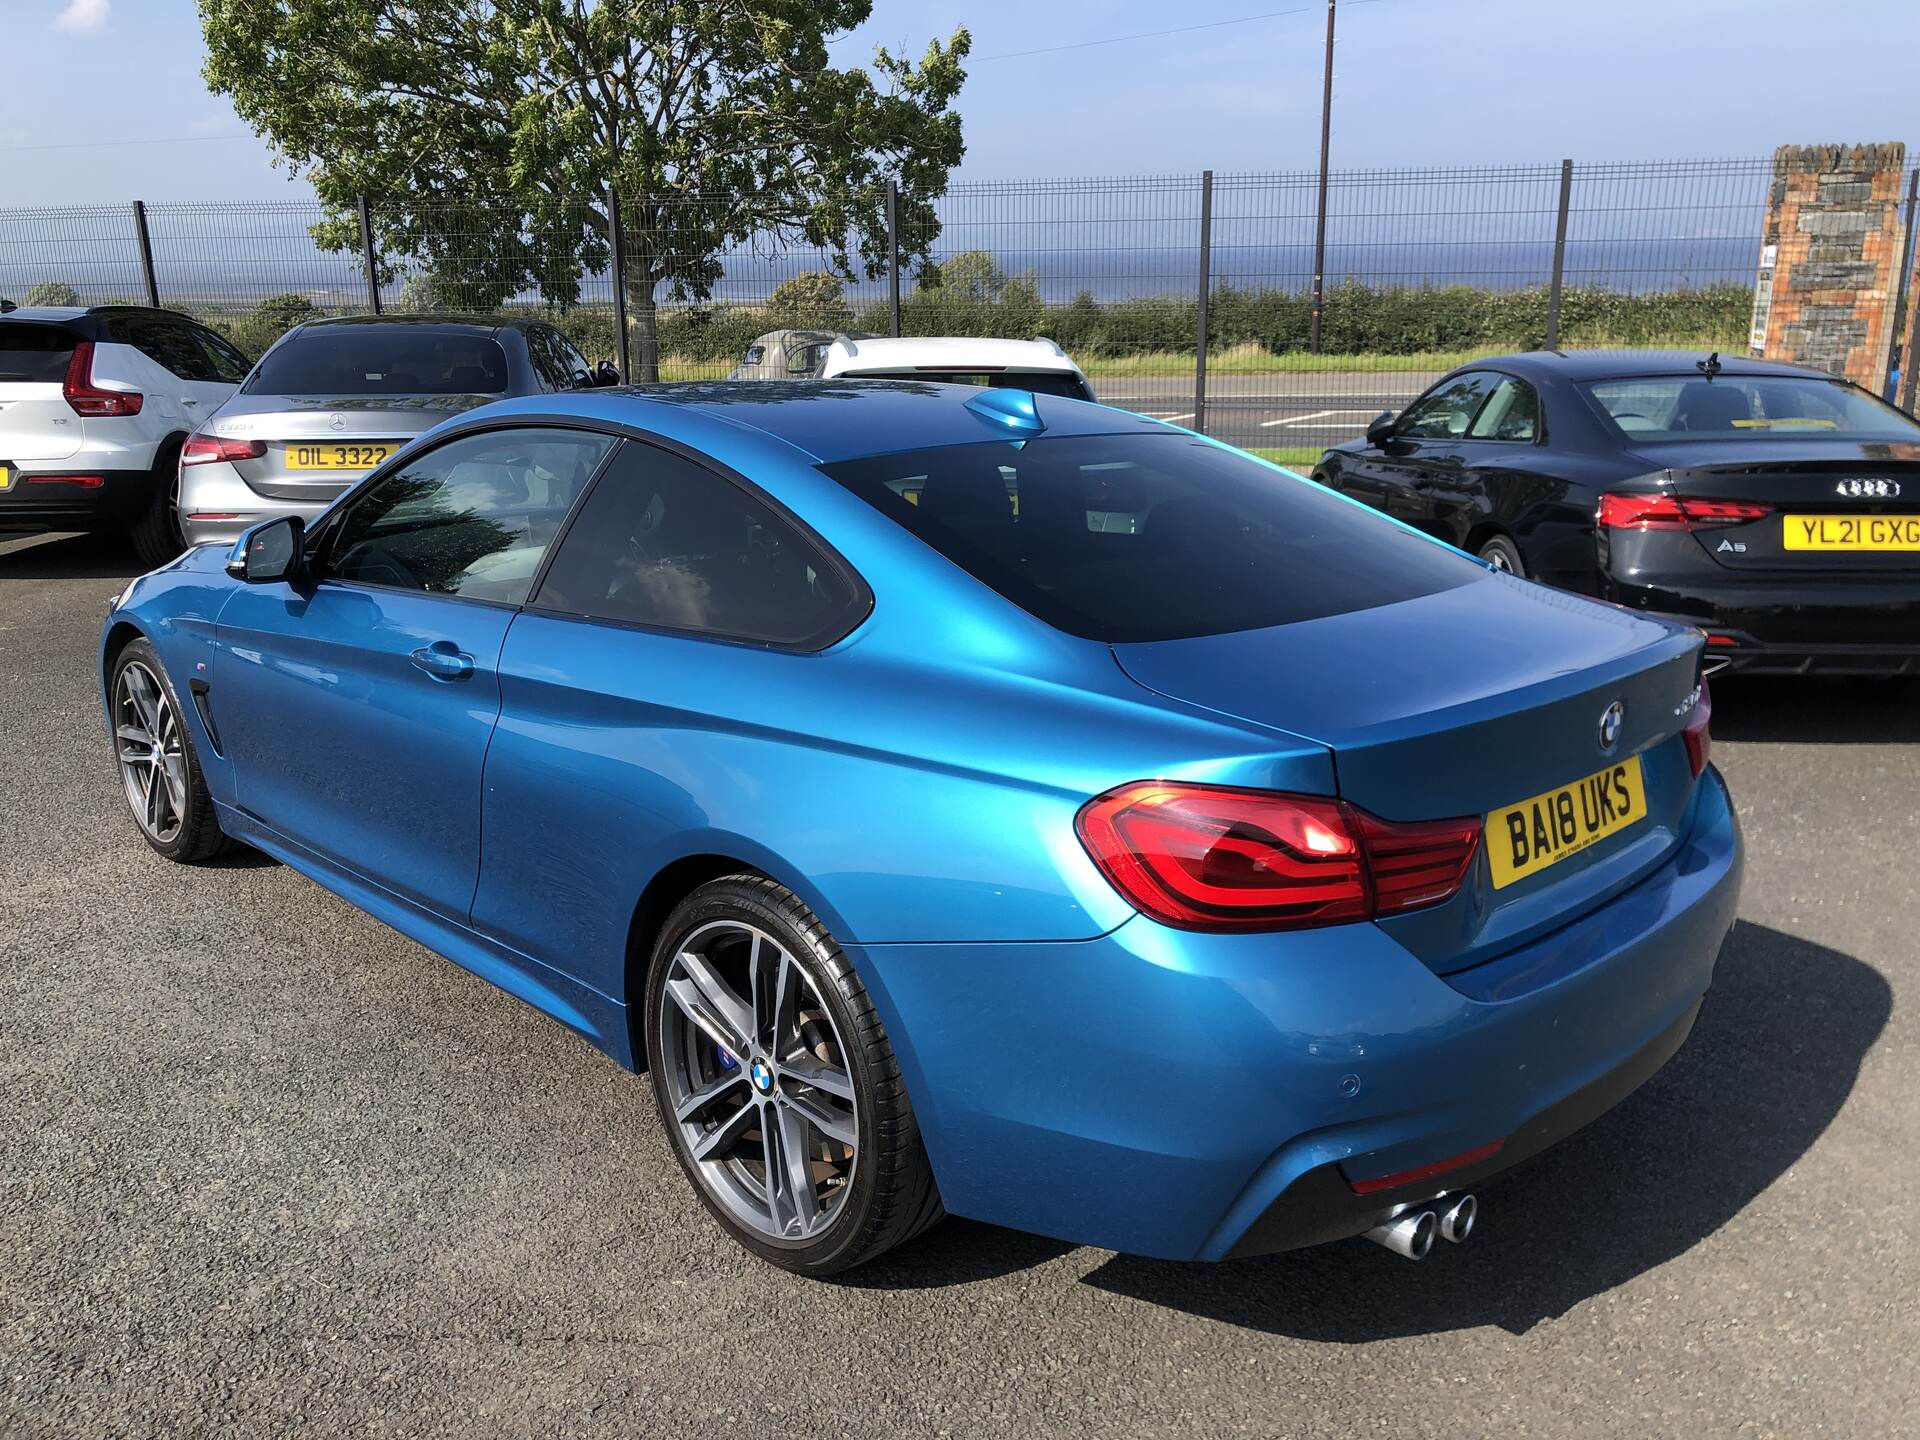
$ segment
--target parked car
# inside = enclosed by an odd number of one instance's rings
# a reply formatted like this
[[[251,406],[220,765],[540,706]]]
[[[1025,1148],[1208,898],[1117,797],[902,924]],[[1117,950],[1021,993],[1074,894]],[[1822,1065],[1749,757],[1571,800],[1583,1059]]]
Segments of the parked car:
[[[845,380],[806,385],[716,384],[506,400],[451,421],[372,473],[310,530],[288,515],[131,583],[106,618],[99,659],[108,730],[138,830],[161,856],[194,862],[246,841],[558,1019],[624,1066],[648,1068],[669,1143],[711,1214],[747,1249],[791,1270],[824,1275],[873,1256],[951,1213],[1128,1252],[1214,1260],[1367,1234],[1408,1256],[1472,1228],[1474,1185],[1597,1117],[1658,1069],[1688,1035],[1736,909],[1742,846],[1725,786],[1711,767],[1699,633],[1514,580],[1246,454],[1124,411],[1023,392]]]
[[[617,383],[620,375],[608,362],[594,367],[560,331],[544,322],[430,315],[352,316],[311,321],[291,329],[271,347],[239,390],[187,439],[180,453],[179,513],[181,530],[189,543],[229,542],[252,524],[287,513],[310,519],[408,441],[454,414],[502,397],[566,392]]]
[[[1096,398],[1084,374],[1058,344],[1050,340],[1016,340],[963,337],[918,337],[838,340],[827,350],[820,373],[825,378],[911,379],[997,388],[1020,388],[1036,393],[1086,400]]]
[[[818,377],[828,349],[835,341],[843,338],[866,339],[868,332],[815,329],[779,329],[762,334],[747,347],[740,362],[726,377],[730,380],[785,380]]]
[[[248,361],[228,340],[180,313],[144,307],[103,305],[88,307],[8,307],[0,316],[0,531],[124,530],[144,565],[160,565],[184,548],[174,520],[174,489],[181,446],[197,422],[222,406],[248,372]]]
[[[1844,380],[1802,366],[1692,354],[1593,351],[1515,355],[1474,362],[1442,378],[1396,417],[1383,411],[1362,439],[1326,451],[1313,478],[1511,572],[1705,628],[1711,657],[1746,670],[1896,676],[1920,673],[1920,423]]]

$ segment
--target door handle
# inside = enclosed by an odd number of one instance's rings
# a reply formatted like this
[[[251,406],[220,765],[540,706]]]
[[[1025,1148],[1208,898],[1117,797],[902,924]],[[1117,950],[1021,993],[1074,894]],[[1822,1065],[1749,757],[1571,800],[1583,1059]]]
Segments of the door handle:
[[[467,678],[474,674],[475,662],[471,655],[460,651],[449,641],[435,641],[432,645],[412,650],[410,658],[413,665],[435,679],[449,681]]]
[[[181,402],[184,407],[197,408],[200,402],[196,399],[190,398],[183,398]]]

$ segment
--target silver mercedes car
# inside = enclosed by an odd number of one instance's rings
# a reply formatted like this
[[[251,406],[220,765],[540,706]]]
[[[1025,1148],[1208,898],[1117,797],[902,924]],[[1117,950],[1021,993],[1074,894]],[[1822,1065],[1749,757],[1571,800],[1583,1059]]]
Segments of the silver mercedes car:
[[[349,317],[308,322],[289,331],[268,350],[240,387],[182,445],[177,505],[181,531],[187,543],[230,542],[255,523],[292,513],[309,520],[409,440],[452,415],[501,397],[583,389],[619,382],[618,371],[607,361],[593,366],[556,327],[536,321],[418,315]]]

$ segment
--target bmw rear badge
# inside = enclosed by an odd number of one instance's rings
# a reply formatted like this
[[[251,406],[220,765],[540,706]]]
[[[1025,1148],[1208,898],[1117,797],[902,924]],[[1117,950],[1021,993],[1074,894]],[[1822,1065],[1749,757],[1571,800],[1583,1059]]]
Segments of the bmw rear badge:
[[[1607,707],[1600,718],[1598,730],[1599,747],[1603,754],[1611,754],[1617,746],[1624,721],[1624,704],[1617,699]]]

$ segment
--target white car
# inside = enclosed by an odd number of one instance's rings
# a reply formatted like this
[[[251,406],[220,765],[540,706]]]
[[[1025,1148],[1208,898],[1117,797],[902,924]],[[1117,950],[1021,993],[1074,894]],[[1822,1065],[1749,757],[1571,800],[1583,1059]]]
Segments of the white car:
[[[17,308],[0,314],[0,531],[128,530],[141,563],[158,567],[185,549],[173,510],[179,453],[187,436],[234,393],[250,362],[224,337],[177,312],[130,306]]]
[[[1057,343],[1049,339],[1031,340],[956,337],[839,339],[830,346],[820,373],[823,379],[839,377],[929,381],[1018,389],[1090,401],[1096,398],[1083,372]]]

